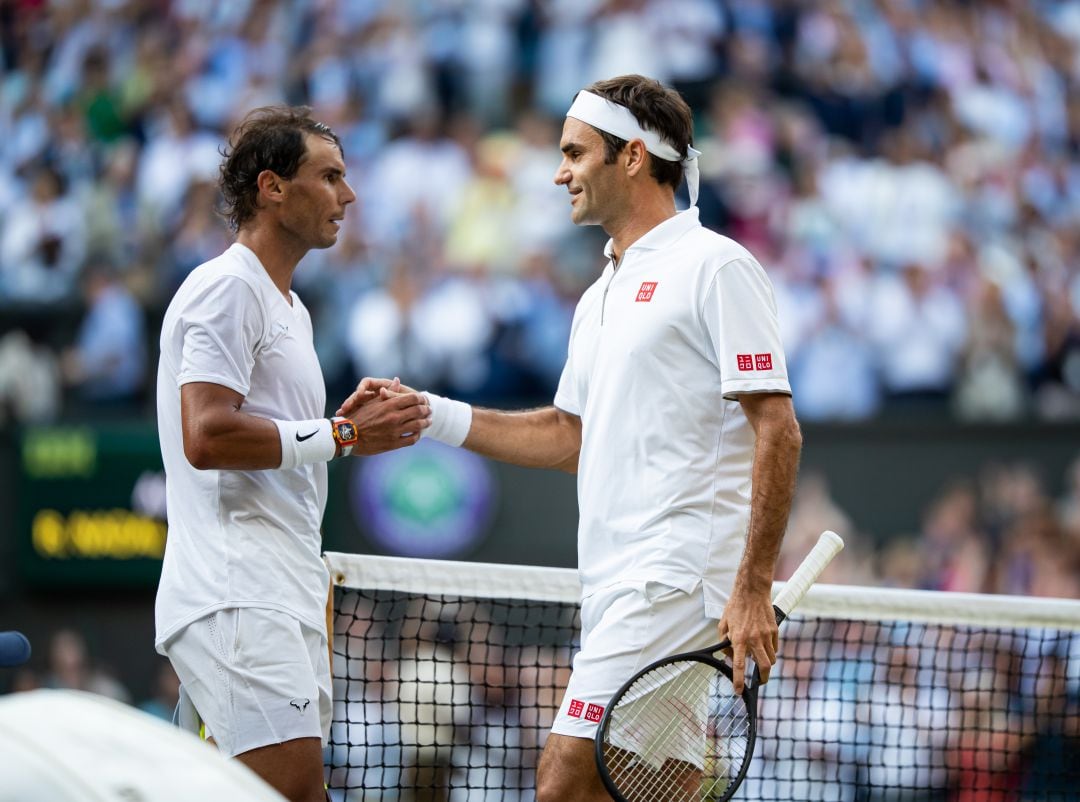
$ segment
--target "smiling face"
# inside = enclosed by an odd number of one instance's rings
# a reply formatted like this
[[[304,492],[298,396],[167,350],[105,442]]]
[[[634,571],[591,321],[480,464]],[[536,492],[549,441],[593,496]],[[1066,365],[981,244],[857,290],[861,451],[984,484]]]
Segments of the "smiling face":
[[[356,200],[356,194],[345,179],[345,167],[340,150],[334,142],[320,135],[311,133],[305,136],[306,153],[292,179],[283,180],[284,195],[279,214],[281,228],[306,249],[327,249],[336,242],[346,206]]]
[[[564,124],[560,147],[563,157],[554,177],[556,185],[565,185],[570,195],[572,221],[578,225],[596,224],[607,227],[617,214],[627,190],[624,184],[625,174],[620,168],[619,160],[609,164],[605,163],[605,147],[603,139],[593,127],[574,118],[566,117]]]

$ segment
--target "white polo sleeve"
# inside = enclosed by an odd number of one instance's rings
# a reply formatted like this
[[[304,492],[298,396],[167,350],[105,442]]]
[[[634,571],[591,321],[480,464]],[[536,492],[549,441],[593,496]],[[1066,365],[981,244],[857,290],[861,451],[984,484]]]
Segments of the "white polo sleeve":
[[[259,300],[249,285],[239,277],[226,275],[209,283],[192,297],[181,316],[183,339],[181,362],[177,378],[178,386],[195,382],[207,382],[225,386],[245,396],[249,393],[256,352],[264,333],[263,317]]]
[[[763,268],[753,258],[739,258],[728,262],[719,268],[706,290],[702,310],[710,360],[720,369],[722,395],[728,399],[734,399],[741,393],[766,392],[791,393],[781,340],[775,300],[771,284]]]

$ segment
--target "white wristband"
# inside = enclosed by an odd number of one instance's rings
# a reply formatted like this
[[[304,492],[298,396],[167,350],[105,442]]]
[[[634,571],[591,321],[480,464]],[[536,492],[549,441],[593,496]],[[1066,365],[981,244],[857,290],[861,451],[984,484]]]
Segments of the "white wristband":
[[[273,422],[277,425],[281,442],[282,461],[279,469],[292,469],[302,465],[329,461],[335,457],[337,446],[332,434],[330,419],[318,419],[302,421],[287,421],[274,419]]]
[[[461,446],[470,431],[472,419],[472,407],[468,404],[427,392],[422,394],[427,398],[431,413],[431,425],[422,431],[422,437],[429,437],[452,446]]]

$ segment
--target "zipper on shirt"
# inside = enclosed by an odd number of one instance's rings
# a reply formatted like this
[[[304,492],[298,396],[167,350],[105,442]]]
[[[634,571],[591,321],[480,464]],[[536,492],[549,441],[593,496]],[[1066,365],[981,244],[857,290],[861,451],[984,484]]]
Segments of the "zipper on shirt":
[[[613,257],[608,257],[613,269],[612,274],[605,286],[602,298],[601,317],[601,326],[603,326],[604,322],[606,306],[606,300],[610,286],[615,276],[615,274],[618,268]]]

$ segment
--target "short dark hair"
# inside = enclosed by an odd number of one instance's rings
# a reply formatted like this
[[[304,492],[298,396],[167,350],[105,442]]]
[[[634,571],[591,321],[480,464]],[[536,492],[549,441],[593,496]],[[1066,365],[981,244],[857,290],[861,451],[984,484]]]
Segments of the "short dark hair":
[[[685,159],[693,139],[692,111],[679,93],[655,80],[639,75],[631,74],[598,81],[588,86],[585,90],[628,108],[642,126],[656,133]],[[665,160],[652,155],[650,174],[660,185],[667,184],[676,190],[683,180],[684,168],[680,162]],[[627,140],[597,129],[605,144],[605,164],[614,162],[618,153],[627,145]]]
[[[233,231],[237,231],[254,217],[257,210],[258,187],[257,178],[262,171],[269,170],[287,180],[294,177],[307,152],[305,137],[309,134],[319,135],[334,143],[343,154],[340,139],[327,125],[312,119],[310,107],[269,106],[252,110],[238,126],[230,139],[229,147],[222,151],[223,161],[220,168],[220,187],[224,201],[222,212]]]

